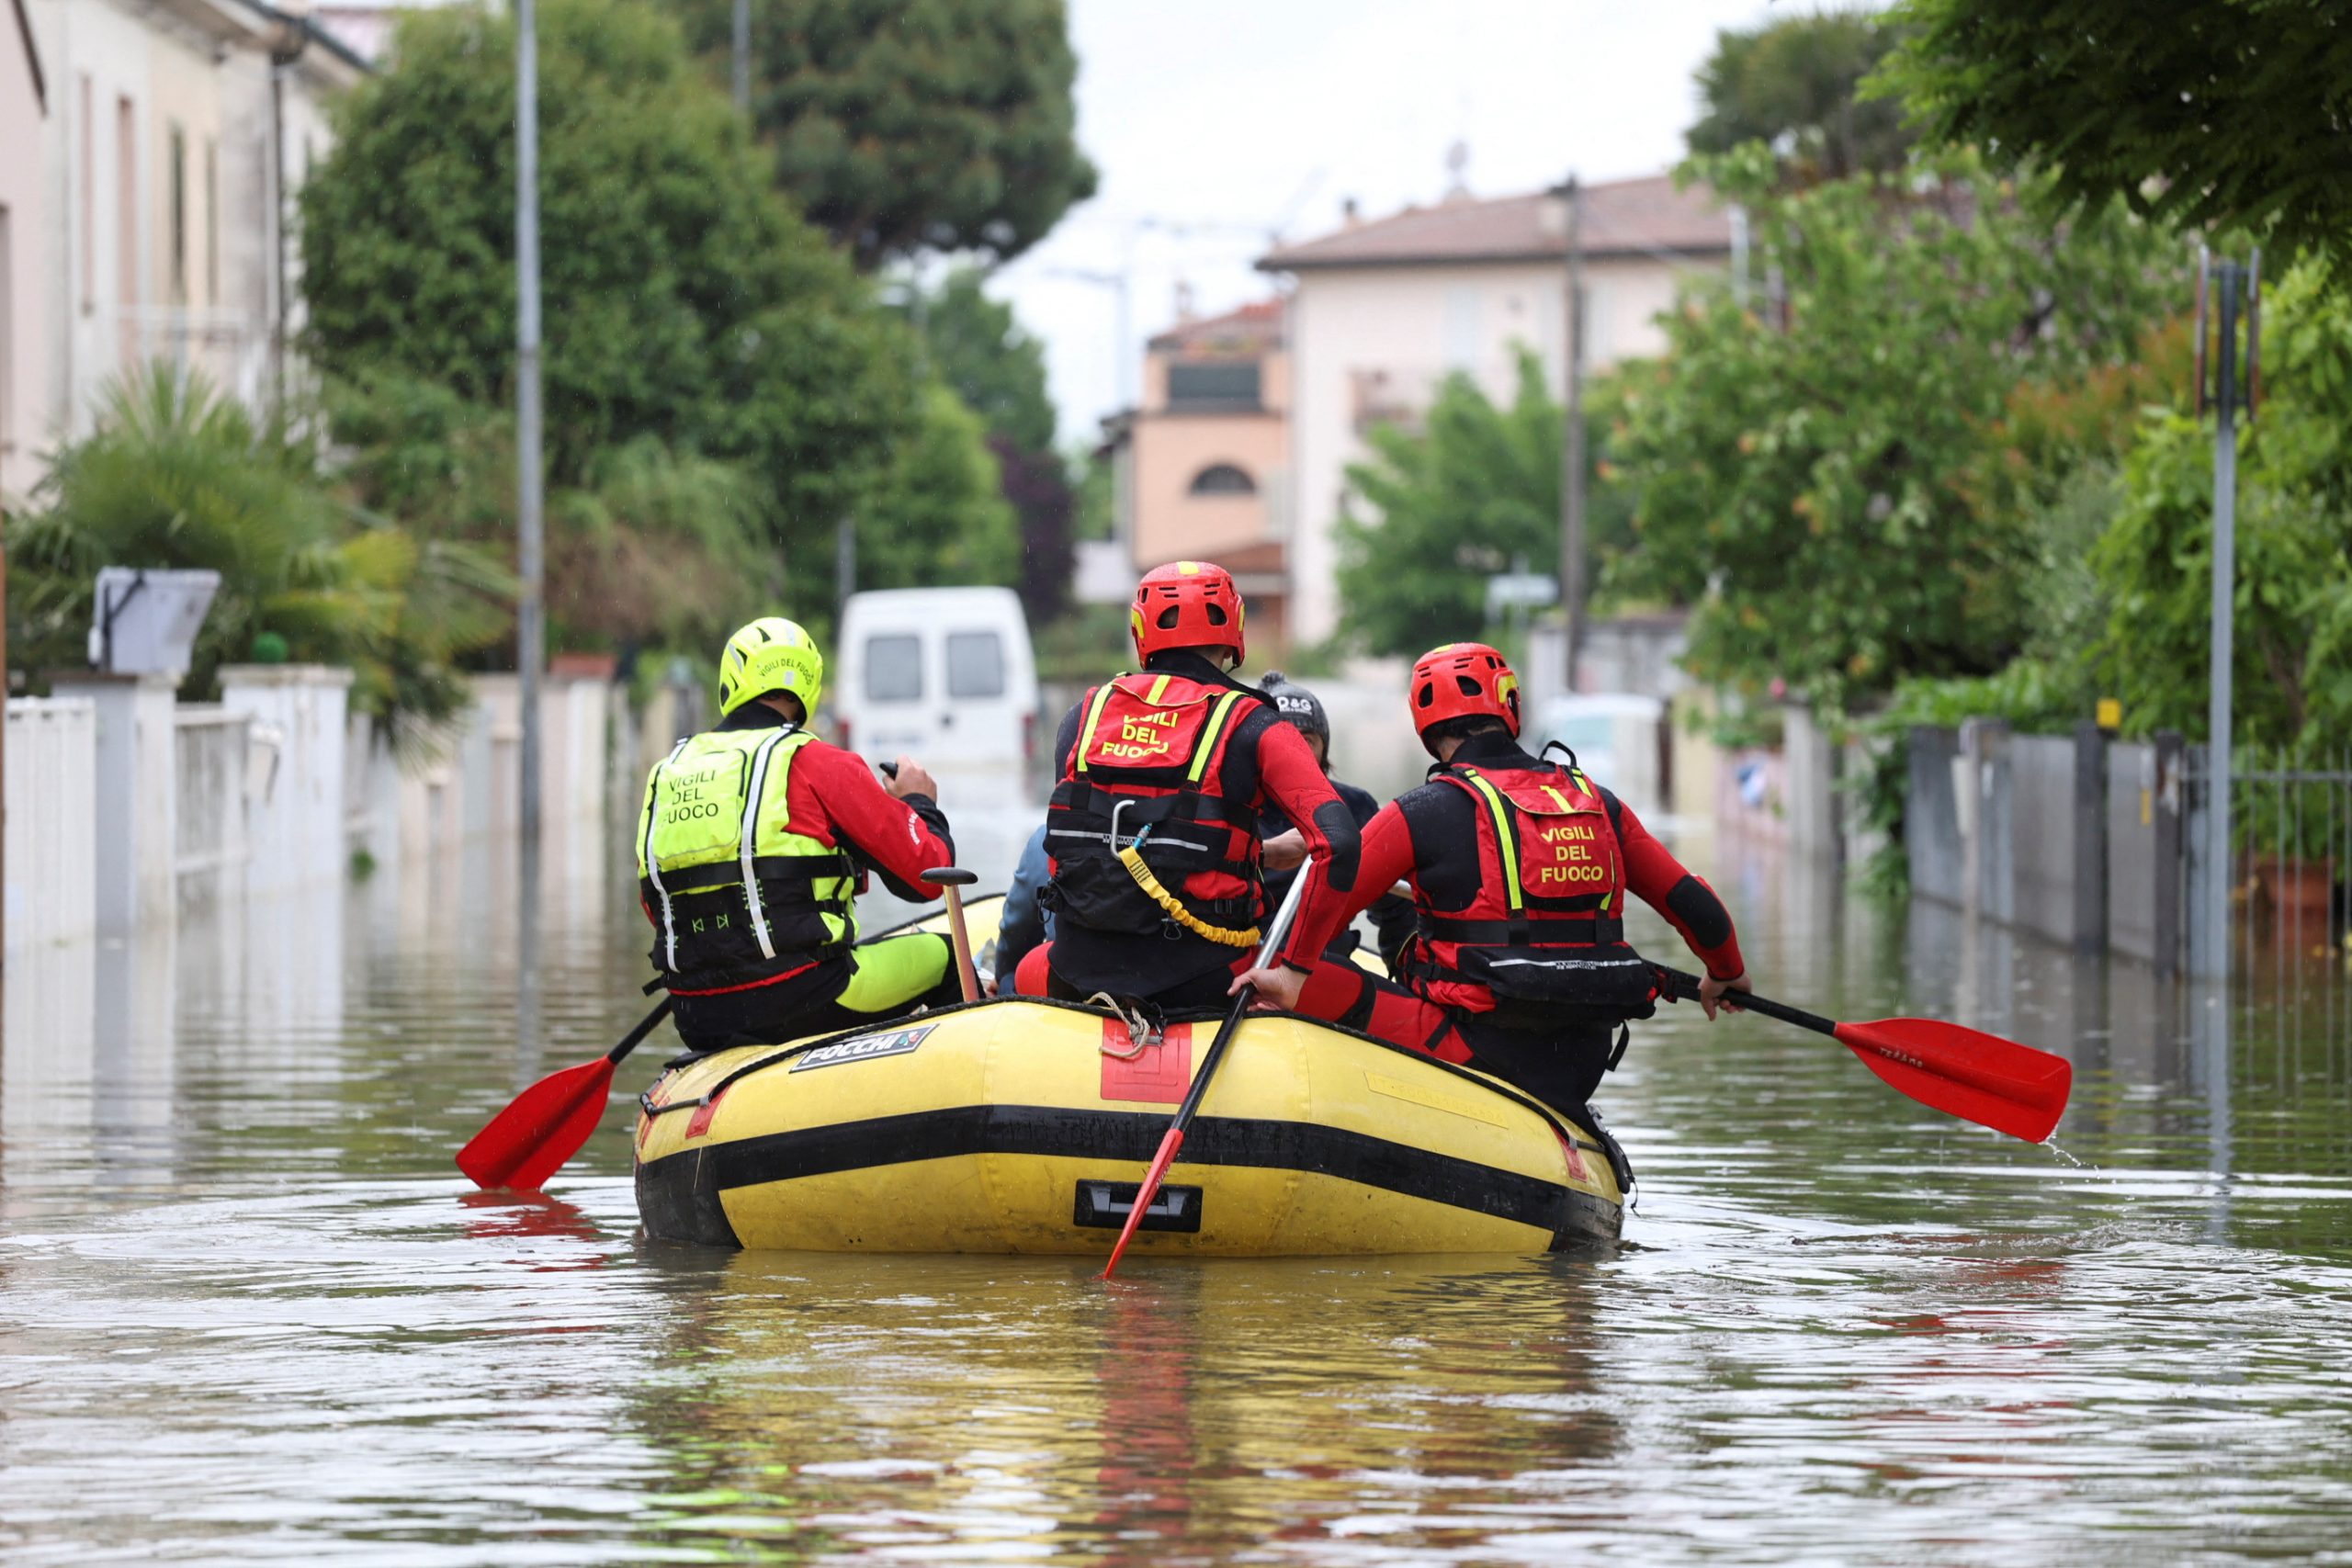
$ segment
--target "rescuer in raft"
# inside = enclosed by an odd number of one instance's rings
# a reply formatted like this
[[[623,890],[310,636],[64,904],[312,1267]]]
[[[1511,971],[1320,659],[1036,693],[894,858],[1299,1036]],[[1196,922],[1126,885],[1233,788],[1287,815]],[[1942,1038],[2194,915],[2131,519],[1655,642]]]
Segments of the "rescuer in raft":
[[[642,905],[656,931],[650,958],[673,998],[677,1032],[692,1051],[707,1052],[846,1029],[959,999],[948,938],[917,931],[857,946],[854,897],[870,870],[899,897],[922,902],[940,896],[920,874],[955,862],[947,820],[935,802],[936,782],[910,758],[901,757],[887,790],[861,757],[826,743],[804,728],[822,692],[822,654],[801,626],[777,616],[750,623],[729,637],[719,661],[719,728],[680,742],[650,773],[636,841]]]
[[[1489,1072],[1569,1114],[1582,1114],[1600,1078],[1623,1053],[1627,1021],[1650,1017],[1659,990],[1654,968],[1624,941],[1623,903],[1629,891],[1661,912],[1707,969],[1700,998],[1711,1021],[1728,991],[1750,988],[1731,919],[1717,896],[1647,832],[1634,813],[1575,766],[1530,756],[1521,747],[1518,681],[1498,651],[1479,643],[1455,643],[1431,650],[1414,665],[1408,694],[1422,745],[1436,760],[1428,783],[1385,807],[1365,829],[1355,889],[1310,887],[1303,922],[1313,952],[1400,878],[1410,880],[1417,924],[1390,981],[1329,961],[1251,970],[1233,985],[1253,984],[1264,1002],[1337,1021],[1443,1060]]]
[[[1332,775],[1329,753],[1331,732],[1327,711],[1313,691],[1271,670],[1261,678],[1261,687],[1284,720],[1298,729],[1361,832],[1376,816],[1380,804],[1369,792]],[[1261,810],[1259,829],[1263,845],[1267,898],[1278,908],[1304,856],[1304,839],[1278,806],[1269,802]],[[1369,908],[1384,962],[1390,962],[1413,923],[1409,902],[1392,893],[1384,893]],[[1351,922],[1337,929],[1322,955],[1332,960],[1347,960],[1360,946],[1359,935]]]
[[[1344,894],[1353,886],[1359,829],[1296,728],[1284,723],[1264,694],[1230,678],[1246,651],[1243,602],[1229,574],[1211,563],[1182,561],[1154,570],[1138,583],[1129,624],[1141,668],[1091,690],[1062,721],[1057,739],[1057,782],[1048,803],[1046,846],[1053,871],[1043,899],[1054,915],[1052,941],[1030,952],[1015,975],[1020,991],[1080,1000],[1099,993],[1178,1010],[1221,1008],[1231,978],[1249,967],[1269,909],[1261,872],[1260,810],[1270,801],[1300,828],[1310,877]],[[1283,954],[1302,964],[1322,950],[1294,928]]]

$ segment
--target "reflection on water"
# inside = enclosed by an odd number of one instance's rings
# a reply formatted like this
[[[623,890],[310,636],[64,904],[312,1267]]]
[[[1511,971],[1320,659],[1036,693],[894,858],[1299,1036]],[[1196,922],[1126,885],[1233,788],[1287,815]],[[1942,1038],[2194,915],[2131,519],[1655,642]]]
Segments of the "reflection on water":
[[[1605,1099],[1644,1178],[1624,1251],[1594,1259],[1139,1260],[1107,1288],[1079,1260],[741,1256],[639,1241],[626,1176],[626,1107],[547,1199],[469,1193],[447,1157],[523,1077],[603,1049],[641,1011],[642,928],[621,879],[550,876],[545,1061],[514,1059],[510,874],[478,857],[239,911],[125,946],[12,954],[0,1086],[0,1544],[10,1564],[197,1559],[440,1564],[735,1560],[1573,1563],[1597,1552],[1639,1561],[2050,1562],[2268,1556],[2340,1549],[2352,1499],[2345,1339],[2352,1328],[2352,1066],[2325,986],[2217,1000],[1984,930],[1928,906],[1894,912],[1843,897],[1827,876],[1730,852],[1714,859],[1763,989],[1853,1017],[1939,1012],[2070,1052],[2078,1091],[2059,1139],[2086,1169],[1932,1113],[1890,1091],[1833,1043],[1745,1019],[1709,1029],[1687,1008],[1645,1029]],[[1001,878],[1023,826],[1011,815],[958,825],[967,858]]]

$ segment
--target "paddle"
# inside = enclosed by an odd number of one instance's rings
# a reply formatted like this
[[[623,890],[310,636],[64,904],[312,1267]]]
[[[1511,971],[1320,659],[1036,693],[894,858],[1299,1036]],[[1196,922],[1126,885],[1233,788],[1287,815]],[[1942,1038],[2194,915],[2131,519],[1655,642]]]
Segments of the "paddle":
[[[1187,1130],[1234,1035],[1256,998],[1255,987],[1244,987],[1235,999],[1182,1100],[1137,1190],[1125,1223],[1100,1278],[1110,1278],[1182,1144]],[[1309,874],[1302,868],[1266,931],[1253,967],[1261,968],[1277,960],[1298,908]]]
[[[1855,1023],[1836,1021],[1751,993],[1733,992],[1723,998],[1729,1005],[1836,1038],[1851,1049],[1883,1081],[1920,1103],[2030,1143],[2046,1141],[2064,1111],[2071,1088],[2072,1067],[2065,1058],[2001,1037],[1938,1020],[1902,1018]],[[1701,983],[1696,976],[1662,967],[1658,971],[1671,1000],[1697,1000]]]
[[[602,1120],[616,1066],[669,1015],[673,1000],[666,997],[605,1056],[549,1074],[526,1089],[458,1153],[457,1164],[480,1187],[536,1190],[582,1145]]]
[[[961,994],[966,1003],[979,999],[979,989],[959,890],[978,881],[977,873],[955,867],[940,867],[922,872],[922,881],[943,889],[950,922],[951,939]]]

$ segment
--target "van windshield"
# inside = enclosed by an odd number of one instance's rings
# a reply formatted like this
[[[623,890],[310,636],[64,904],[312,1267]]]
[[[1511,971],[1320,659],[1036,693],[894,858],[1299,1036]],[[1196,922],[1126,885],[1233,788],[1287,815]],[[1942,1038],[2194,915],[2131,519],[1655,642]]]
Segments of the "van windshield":
[[[1006,690],[1003,647],[997,631],[951,632],[946,642],[948,694],[953,698],[985,698],[1003,696]]]
[[[864,682],[865,699],[876,703],[920,701],[922,694],[921,638],[913,636],[875,636],[866,641]]]

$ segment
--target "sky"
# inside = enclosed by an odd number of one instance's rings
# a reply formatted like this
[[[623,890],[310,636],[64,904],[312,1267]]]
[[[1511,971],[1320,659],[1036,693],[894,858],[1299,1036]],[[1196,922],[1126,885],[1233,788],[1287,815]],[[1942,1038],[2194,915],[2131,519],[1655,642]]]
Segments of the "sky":
[[[1799,7],[1783,0],[1069,0],[1078,62],[1079,140],[1100,171],[1099,193],[1039,244],[995,275],[989,286],[1047,346],[1048,371],[1066,440],[1084,440],[1133,393],[1144,338],[1175,320],[1177,288],[1189,284],[1197,311],[1207,314],[1271,294],[1276,280],[1251,266],[1275,234],[1295,242],[1335,230],[1349,197],[1368,219],[1437,199],[1448,186],[1448,150],[1466,146],[1465,181],[1476,196],[1512,195],[1555,184],[1572,169],[1589,181],[1658,173],[1681,158],[1683,130],[1697,115],[1691,77],[1722,28],[1747,28]],[[1129,330],[1119,333],[1119,277],[1126,279]]]

